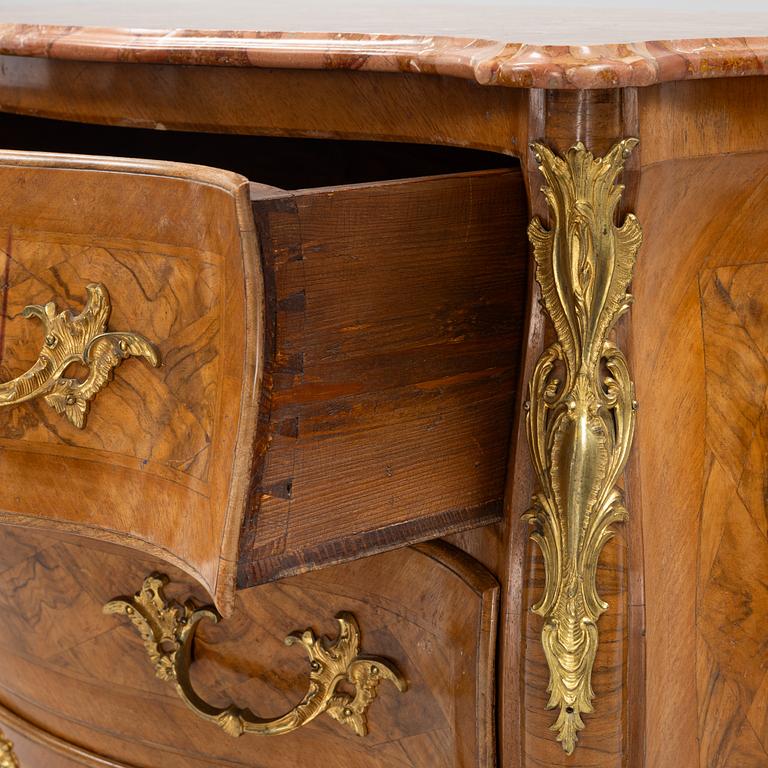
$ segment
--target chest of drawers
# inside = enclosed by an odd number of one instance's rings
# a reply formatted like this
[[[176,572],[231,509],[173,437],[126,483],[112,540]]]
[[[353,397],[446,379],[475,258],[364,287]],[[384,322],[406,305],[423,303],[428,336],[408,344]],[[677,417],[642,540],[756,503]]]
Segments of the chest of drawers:
[[[346,768],[526,768],[537,766],[628,768],[755,768],[768,765],[768,531],[765,507],[766,249],[768,242],[768,42],[734,35],[767,30],[765,14],[698,21],[699,39],[643,43],[690,22],[669,12],[602,45],[610,15],[550,33],[521,11],[519,35],[464,10],[446,9],[444,36],[426,37],[416,8],[409,35],[395,35],[396,17],[327,19],[336,34],[246,31],[291,28],[275,9],[248,24],[234,6],[221,9],[221,25],[145,8],[146,22],[92,19],[37,3],[0,26],[0,230],[3,279],[0,355],[0,721],[6,740],[0,765],[30,767],[213,768],[331,765]],[[320,23],[307,8],[305,30]]]

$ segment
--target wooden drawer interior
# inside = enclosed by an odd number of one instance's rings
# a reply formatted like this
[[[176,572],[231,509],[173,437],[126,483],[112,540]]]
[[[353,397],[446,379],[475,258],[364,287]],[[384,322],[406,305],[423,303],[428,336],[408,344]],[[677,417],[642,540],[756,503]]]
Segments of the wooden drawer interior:
[[[257,484],[241,542],[239,579],[242,586],[493,521],[500,518],[522,336],[526,273],[523,212],[520,208],[520,174],[514,170],[497,170],[287,192],[251,187],[266,285],[267,337],[261,413],[264,423],[255,476]]]

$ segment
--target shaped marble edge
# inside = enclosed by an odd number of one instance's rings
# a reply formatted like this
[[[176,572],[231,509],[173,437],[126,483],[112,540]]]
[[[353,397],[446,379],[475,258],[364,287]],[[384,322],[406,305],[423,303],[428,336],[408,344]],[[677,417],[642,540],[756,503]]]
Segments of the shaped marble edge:
[[[463,37],[337,33],[333,34],[179,29],[165,30],[17,24],[0,24],[0,54],[100,62],[122,62],[301,69],[341,69],[440,75],[475,80],[478,84],[525,88],[580,89],[644,86],[676,80],[763,75],[768,75],[768,37],[746,37],[648,41],[633,43],[589,45],[534,45]]]

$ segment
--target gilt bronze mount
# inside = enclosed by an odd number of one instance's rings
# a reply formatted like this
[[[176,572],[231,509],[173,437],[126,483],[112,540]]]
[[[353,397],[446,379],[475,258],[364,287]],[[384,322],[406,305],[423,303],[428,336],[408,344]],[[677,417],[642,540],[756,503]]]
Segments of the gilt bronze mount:
[[[18,759],[15,753],[13,744],[0,729],[0,768],[19,768],[19,764]]]
[[[181,699],[198,716],[221,727],[227,734],[236,737],[246,733],[265,735],[286,734],[307,724],[321,714],[325,713],[360,736],[367,734],[367,709],[377,694],[378,685],[385,680],[392,682],[400,692],[406,690],[406,682],[397,669],[388,661],[382,658],[360,654],[360,630],[354,616],[347,612],[338,613],[339,635],[333,642],[317,637],[310,629],[290,634],[285,640],[286,645],[302,645],[308,655],[310,667],[308,689],[303,699],[287,713],[274,719],[260,718],[249,710],[231,706],[220,708],[207,703],[195,691],[191,683],[190,668],[193,662],[194,640],[200,622],[205,618],[215,623],[221,619],[213,607],[195,608],[189,601],[183,606],[167,600],[163,590],[168,581],[164,575],[154,574],[146,578],[140,590],[132,597],[116,598],[105,605],[105,613],[122,614],[128,617],[140,633],[157,678],[173,683]],[[339,690],[341,683],[347,684],[354,693]]]
[[[552,214],[553,227],[549,230],[535,217],[528,228],[543,306],[554,327],[556,339],[541,355],[531,376],[526,418],[528,441],[538,486],[526,517],[533,527],[532,537],[543,553],[546,580],[543,598],[531,609],[544,618],[542,641],[549,669],[548,709],[560,708],[553,728],[566,753],[572,753],[584,724],[582,715],[593,711],[592,671],[598,646],[598,618],[609,606],[598,597],[596,582],[597,561],[604,546],[613,535],[611,525],[626,518],[622,489],[618,486],[632,442],[637,404],[626,358],[609,336],[618,318],[630,308],[631,296],[627,291],[643,235],[636,217],[629,213],[620,227],[614,222],[623,187],[616,180],[638,140],[629,137],[617,143],[605,157],[595,157],[579,142],[560,157],[541,143],[531,145],[546,183],[542,189]]]
[[[44,342],[36,362],[29,370],[14,379],[0,384],[0,406],[10,406],[42,396],[48,405],[64,416],[77,428],[84,428],[90,402],[109,382],[116,367],[125,359],[132,356],[144,357],[152,366],[159,366],[159,355],[157,349],[149,340],[137,333],[108,331],[107,327],[111,311],[110,297],[105,286],[99,283],[91,283],[86,287],[87,299],[84,309],[76,316],[69,309],[57,314],[54,302],[26,306],[21,315],[26,318],[37,317],[44,325]],[[66,370],[75,362],[89,369],[86,378],[82,380],[65,377]]]

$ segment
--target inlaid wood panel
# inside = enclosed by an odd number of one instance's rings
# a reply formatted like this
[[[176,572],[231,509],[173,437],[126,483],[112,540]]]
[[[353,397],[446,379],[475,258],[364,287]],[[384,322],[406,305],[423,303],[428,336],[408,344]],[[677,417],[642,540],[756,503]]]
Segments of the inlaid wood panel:
[[[752,768],[768,765],[768,510],[766,503],[768,447],[768,252],[765,263],[723,267],[703,271],[700,276],[706,389],[707,395],[705,473],[698,560],[697,617],[697,688],[699,696],[699,734],[702,767],[733,766]]]
[[[288,632],[310,626],[317,632],[334,636],[337,611],[351,610],[361,625],[363,650],[390,658],[406,676],[410,689],[403,694],[384,684],[368,712],[370,734],[362,739],[325,716],[291,734],[277,737],[229,737],[214,725],[199,721],[177,697],[172,686],[156,679],[139,636],[126,620],[102,613],[102,603],[139,585],[143,577],[161,564],[105,543],[47,538],[29,531],[23,533],[29,549],[24,560],[11,554],[20,531],[0,528],[0,607],[7,618],[0,625],[0,703],[18,717],[83,750],[138,768],[197,768],[323,764],[349,768],[425,768],[491,768],[494,764],[493,702],[497,583],[482,566],[449,545],[431,542],[238,592],[235,614],[218,625],[204,624],[199,630],[193,674],[195,686],[214,703],[233,701],[267,717],[292,707],[304,694],[309,669],[305,655],[282,644]],[[203,591],[181,572],[172,570],[169,595],[185,599],[191,592],[204,599]],[[48,768],[48,762],[32,762],[23,768]]]
[[[286,193],[253,185],[254,209],[264,265],[267,302],[266,358],[260,418],[262,424],[252,512],[246,520],[240,551],[240,584],[247,585],[500,519],[513,409],[516,397],[527,279],[527,247],[524,240],[525,207],[520,170],[508,169]]]
[[[124,542],[164,557],[196,576],[227,612],[234,590],[233,565],[248,483],[257,402],[260,280],[245,178],[225,172],[184,165],[0,152],[0,182],[5,190],[0,203],[0,267],[4,275],[0,329],[0,377],[6,381],[32,367],[43,345],[42,323],[22,316],[23,306],[54,301],[58,310],[82,311],[88,283],[103,283],[111,297],[110,330],[139,332],[158,346],[162,366],[155,370],[138,359],[124,361],[109,384],[93,400],[84,430],[76,428],[40,398],[0,411],[0,514],[7,523],[78,531],[82,535]]]
[[[648,768],[761,768],[768,763],[766,715],[768,683],[768,543],[765,498],[768,374],[768,300],[768,217],[768,156],[766,152],[665,162],[644,170],[640,186],[637,215],[644,222],[645,240],[633,288],[632,332],[637,392],[643,418],[638,418],[638,490],[643,516],[647,648],[645,693],[648,707],[646,748]]]

